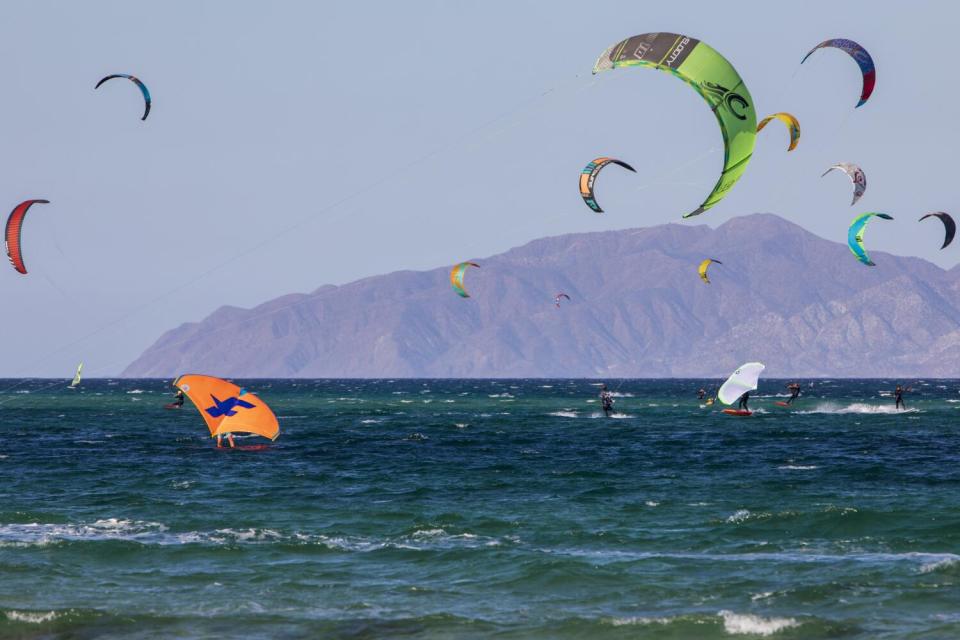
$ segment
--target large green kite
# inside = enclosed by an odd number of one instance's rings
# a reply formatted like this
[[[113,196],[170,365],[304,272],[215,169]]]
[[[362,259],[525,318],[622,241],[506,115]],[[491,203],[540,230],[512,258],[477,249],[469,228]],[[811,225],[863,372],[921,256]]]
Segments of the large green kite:
[[[692,87],[709,103],[717,118],[724,140],[725,156],[722,174],[710,194],[696,210],[683,216],[687,218],[701,214],[721,200],[737,181],[745,170],[753,151],[757,129],[756,114],[751,95],[740,76],[730,63],[714,49],[702,42],[688,36],[669,33],[648,33],[631,37],[608,48],[597,60],[592,73],[623,67],[642,66],[655,68],[670,73],[683,80]]]

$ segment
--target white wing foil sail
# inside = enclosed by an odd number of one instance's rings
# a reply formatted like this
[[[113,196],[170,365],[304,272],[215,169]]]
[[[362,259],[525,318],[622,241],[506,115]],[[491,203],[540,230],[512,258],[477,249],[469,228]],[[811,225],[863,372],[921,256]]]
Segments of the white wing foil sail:
[[[743,365],[734,372],[723,384],[719,389],[717,397],[724,405],[730,405],[736,402],[745,392],[756,390],[758,386],[758,380],[761,373],[765,368],[764,364],[757,362],[751,362]]]
[[[80,384],[81,380],[81,376],[83,367],[82,361],[78,366],[74,377],[71,383],[70,382],[70,387],[76,387]]]

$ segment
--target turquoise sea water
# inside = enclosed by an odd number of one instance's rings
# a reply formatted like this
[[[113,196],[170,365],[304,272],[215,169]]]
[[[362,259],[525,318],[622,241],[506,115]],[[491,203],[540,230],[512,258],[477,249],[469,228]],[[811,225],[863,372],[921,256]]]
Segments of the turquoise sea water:
[[[772,405],[786,381],[763,381],[749,418],[728,417],[698,404],[694,391],[708,381],[608,381],[617,394],[616,417],[602,418],[593,380],[242,381],[280,416],[282,436],[264,449],[215,450],[196,409],[164,410],[171,397],[169,381],[91,381],[71,392],[60,381],[0,381],[0,637],[487,638],[960,638],[960,381],[923,381],[907,397],[909,412],[894,412],[888,392],[896,381],[803,381],[804,394],[791,410]]]

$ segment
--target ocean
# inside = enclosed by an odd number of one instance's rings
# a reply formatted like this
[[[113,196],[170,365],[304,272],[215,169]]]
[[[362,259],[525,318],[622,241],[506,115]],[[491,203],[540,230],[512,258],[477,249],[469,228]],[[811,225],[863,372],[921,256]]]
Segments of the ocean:
[[[893,380],[803,380],[803,394],[790,410],[773,405],[788,381],[764,379],[751,401],[751,418],[728,417],[698,402],[695,390],[716,380],[606,380],[616,397],[615,416],[605,419],[596,400],[598,380],[247,380],[242,383],[271,405],[281,421],[282,436],[269,446],[216,450],[196,409],[163,410],[172,397],[170,380],[89,380],[72,392],[62,380],[0,380],[0,638],[751,638],[960,638],[960,380],[913,381],[904,413],[893,409]]]

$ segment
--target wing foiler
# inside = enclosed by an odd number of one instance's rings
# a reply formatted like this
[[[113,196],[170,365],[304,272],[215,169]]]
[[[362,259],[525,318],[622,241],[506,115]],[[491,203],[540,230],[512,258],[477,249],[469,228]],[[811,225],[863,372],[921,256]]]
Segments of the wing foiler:
[[[723,384],[718,391],[717,397],[724,405],[730,405],[736,402],[745,392],[756,390],[758,386],[758,380],[760,375],[765,368],[764,364],[757,362],[750,362],[743,365],[734,372]]]
[[[204,375],[189,374],[180,376],[173,384],[185,394],[197,408],[208,427],[211,437],[228,433],[248,433],[262,436],[274,440],[279,436],[279,426],[277,418],[267,404],[257,396],[234,384],[223,379]]]

